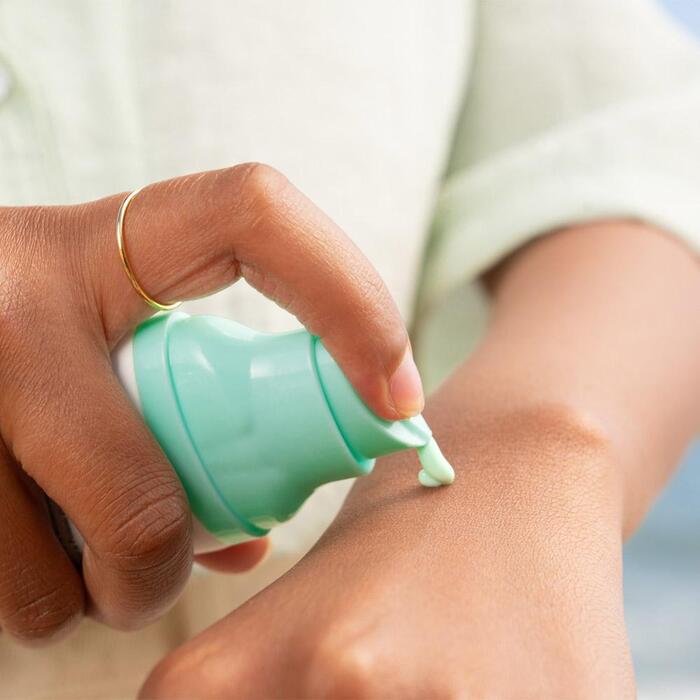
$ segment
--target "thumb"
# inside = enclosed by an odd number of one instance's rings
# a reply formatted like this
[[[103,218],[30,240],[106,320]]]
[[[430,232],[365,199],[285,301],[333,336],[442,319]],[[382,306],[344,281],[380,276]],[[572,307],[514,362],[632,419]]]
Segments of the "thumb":
[[[216,551],[195,555],[195,562],[211,570],[226,573],[243,573],[255,567],[264,559],[270,547],[269,538],[265,537],[248,541]]]
[[[165,302],[207,295],[243,277],[259,291],[293,313],[313,333],[320,337],[365,402],[380,416],[392,420],[412,416],[423,409],[422,385],[411,354],[407,331],[395,304],[376,270],[347,236],[275,169],[260,164],[246,164],[227,169],[186,176],[148,186],[133,199],[124,221],[124,237],[130,263],[138,282],[154,299]],[[86,274],[91,281],[110,348],[129,330],[151,312],[129,282],[119,259],[115,237],[115,219],[123,194],[85,206],[91,224],[91,237],[83,251]]]

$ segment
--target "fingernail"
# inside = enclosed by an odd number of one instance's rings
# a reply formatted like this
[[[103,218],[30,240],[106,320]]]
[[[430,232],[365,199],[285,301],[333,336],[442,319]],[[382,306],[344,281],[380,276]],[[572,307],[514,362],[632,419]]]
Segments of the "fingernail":
[[[389,389],[394,407],[401,417],[407,418],[417,415],[424,409],[424,399],[421,379],[412,355],[410,346],[408,346],[400,365],[389,380]]]

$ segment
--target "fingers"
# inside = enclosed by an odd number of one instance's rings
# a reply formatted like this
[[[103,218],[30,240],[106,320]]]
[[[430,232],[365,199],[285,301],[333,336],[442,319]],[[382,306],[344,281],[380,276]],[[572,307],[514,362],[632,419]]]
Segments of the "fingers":
[[[389,419],[405,418],[422,410],[424,395],[412,357],[405,326],[389,293],[375,269],[347,236],[327,217],[279,173],[265,165],[249,164],[228,169],[183,177],[147,187],[130,203],[124,226],[128,256],[137,279],[150,295],[162,302],[204,295],[223,287],[242,276],[257,289],[293,313],[313,333],[320,336],[366,403],[378,414]],[[89,205],[92,228],[101,232],[94,247],[87,249],[87,268],[95,271],[94,284],[110,342],[116,342],[120,335],[148,314],[149,309],[131,287],[118,258],[114,234],[114,219],[123,195]]]
[[[157,617],[174,601],[187,579],[192,559],[189,510],[180,483],[152,436],[123,394],[112,373],[107,350],[150,311],[130,286],[118,258],[113,224],[122,196],[79,207],[42,210],[42,216],[57,218],[33,237],[34,245],[50,243],[51,261],[65,252],[55,241],[64,241],[72,256],[61,269],[71,269],[70,284],[47,266],[47,278],[36,279],[36,289],[22,289],[28,316],[12,305],[4,316],[2,386],[0,401],[4,442],[28,475],[69,515],[85,539],[83,575],[91,612],[113,626],[131,629]],[[142,285],[159,300],[208,294],[241,276],[290,311],[326,344],[368,405],[380,415],[390,419],[412,415],[422,408],[422,391],[400,315],[378,275],[349,239],[283,177],[266,166],[249,165],[151,185],[133,201],[126,220],[126,238],[131,265]],[[41,638],[68,627],[84,607],[79,578],[46,525],[42,509],[32,500],[9,457],[2,457],[0,511],[22,536],[23,547],[5,531],[0,536],[0,624],[22,638]],[[237,569],[253,565],[264,553],[261,543],[210,560],[208,564]],[[32,271],[33,260],[21,258],[21,270]],[[33,211],[17,215],[26,224]],[[43,304],[33,304],[31,290]],[[63,301],[54,303],[57,288]],[[54,229],[71,234],[56,237]]]
[[[269,538],[262,538],[229,547],[222,550],[196,555],[194,560],[199,564],[211,570],[226,573],[242,573],[251,569],[261,562],[269,550]]]
[[[45,509],[20,474],[18,467],[9,456],[4,446],[0,443],[0,516],[2,523],[0,530],[0,561],[4,563],[0,571],[0,627],[17,640],[32,644],[55,639],[70,630],[80,619],[84,606],[82,580],[51,531]]]
[[[188,506],[178,479],[160,449],[116,382],[105,354],[88,341],[73,337],[66,350],[59,345],[44,357],[35,359],[33,378],[14,399],[12,413],[7,422],[13,451],[27,473],[62,507],[84,537],[83,575],[93,615],[118,628],[136,628],[156,618],[173,603],[186,581],[191,567],[191,523]],[[31,581],[31,577],[15,573],[15,579]],[[18,552],[26,562],[28,552]]]

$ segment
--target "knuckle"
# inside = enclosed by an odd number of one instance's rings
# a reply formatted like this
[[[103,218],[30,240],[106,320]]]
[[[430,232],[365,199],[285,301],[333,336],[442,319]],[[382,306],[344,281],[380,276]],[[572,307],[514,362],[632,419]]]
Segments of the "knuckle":
[[[22,357],[21,348],[25,347],[27,331],[35,322],[37,305],[34,303],[32,291],[18,281],[23,277],[13,269],[8,269],[3,266],[0,270],[0,352],[4,358]]]
[[[59,208],[51,206],[33,206],[29,207],[15,207],[4,209],[0,208],[0,239],[3,245],[3,257],[26,265],[30,273],[50,274],[55,265],[54,255],[64,246],[67,232],[66,217],[57,212],[66,212],[68,208]],[[36,255],[43,250],[51,254],[43,256]]]
[[[105,510],[103,527],[110,529],[105,537],[108,542],[106,554],[122,569],[146,573],[150,569],[158,569],[182,558],[183,551],[190,547],[191,520],[185,496],[173,474],[154,476],[128,488],[120,496],[113,499]]]
[[[249,228],[258,228],[258,224],[263,221],[274,212],[282,209],[291,189],[290,181],[280,172],[271,166],[260,163],[248,163],[231,168],[227,173],[233,180],[226,183],[236,194],[237,210],[248,219]]]
[[[23,269],[23,263],[10,254],[4,253],[3,259],[0,263],[0,326],[3,336],[18,330],[22,331],[32,323],[35,309],[40,308],[37,304],[39,297],[37,290],[33,289],[30,281]]]
[[[67,633],[80,619],[83,605],[82,592],[77,584],[70,582],[63,582],[49,588],[28,589],[23,593],[21,599],[3,621],[3,627],[17,640],[26,644],[35,644],[49,642]]]
[[[247,163],[237,167],[236,175],[240,178],[240,185],[242,190],[257,201],[264,203],[275,202],[280,191],[284,191],[289,184],[288,180],[283,174],[273,167],[262,163]]]
[[[187,698],[198,697],[206,693],[206,697],[231,697],[235,688],[240,688],[240,679],[236,670],[236,665],[221,661],[218,654],[202,656],[194,647],[194,652],[189,646],[185,646],[162,660],[152,671],[143,686],[139,695],[141,699],[158,700],[171,700],[175,698]]]
[[[47,288],[56,283],[57,278],[62,272],[63,255],[59,248],[63,237],[58,229],[62,219],[55,216],[51,207],[27,207],[19,208],[0,209],[0,249],[2,253],[0,261],[0,352],[5,359],[10,358],[0,369],[4,379],[16,379],[18,364],[26,363],[27,347],[45,346],[53,335],[47,331],[59,327],[62,320],[44,311],[52,302],[47,300]]]
[[[178,693],[182,692],[184,680],[189,678],[187,671],[189,664],[184,663],[184,658],[182,653],[175,652],[160,662],[151,672],[141,690],[140,697],[152,700],[164,700],[178,697]]]
[[[380,675],[384,675],[381,651],[365,639],[359,639],[344,635],[329,634],[316,647],[307,666],[305,682],[307,692],[310,696],[327,698],[350,697],[360,700],[364,698],[375,698],[379,693],[377,682]]]
[[[84,570],[89,581],[96,575],[110,591],[109,599],[102,598],[100,610],[103,617],[111,626],[125,630],[136,630],[155,620],[168,609],[180,593],[188,578],[192,561],[191,520],[182,489],[176,489],[160,477],[142,483],[142,487],[151,484],[148,494],[131,491],[131,500],[127,490],[120,498],[110,500],[109,507],[101,511],[102,522],[99,533],[93,532],[84,556]]]

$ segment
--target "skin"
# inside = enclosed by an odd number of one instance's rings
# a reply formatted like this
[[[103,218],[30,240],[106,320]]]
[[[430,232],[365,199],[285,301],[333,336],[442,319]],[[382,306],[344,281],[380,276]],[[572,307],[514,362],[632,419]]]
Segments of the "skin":
[[[0,627],[22,643],[48,642],[72,628],[86,611],[112,626],[129,629],[143,625],[160,615],[175,601],[189,575],[192,560],[191,519],[186,499],[174,472],[111,372],[110,353],[119,340],[152,312],[131,286],[118,259],[114,221],[124,193],[92,203],[67,207],[0,208],[0,522]],[[212,293],[241,277],[292,312],[326,344],[366,402],[387,420],[413,415],[423,408],[422,390],[403,322],[377,272],[344,234],[278,172],[258,163],[189,176],[150,186],[135,198],[126,217],[125,235],[130,260],[138,281],[158,300],[182,299]],[[49,526],[42,490],[61,506],[86,539],[82,571],[74,569]],[[263,557],[267,543],[262,541],[201,559],[213,568],[240,572]]]
[[[380,461],[372,475],[357,482],[338,518],[313,550],[294,569],[236,611],[167,657],[152,673],[141,692],[144,698],[571,698],[634,698],[634,679],[623,616],[621,548],[624,538],[634,531],[700,423],[700,266],[679,242],[650,227],[634,222],[612,221],[572,228],[541,238],[502,264],[487,280],[494,302],[491,326],[481,346],[429,401],[425,413],[458,477],[451,487],[427,490],[416,485],[416,456],[405,452]]]

